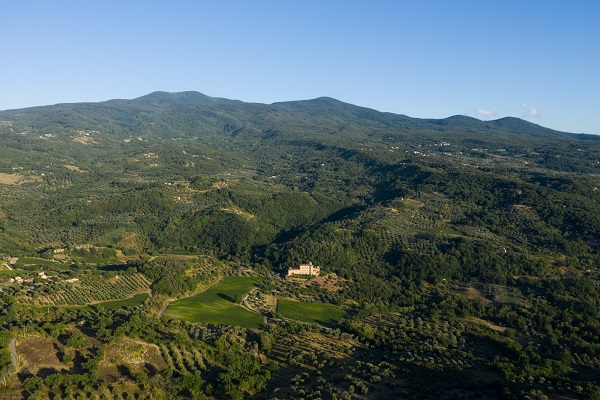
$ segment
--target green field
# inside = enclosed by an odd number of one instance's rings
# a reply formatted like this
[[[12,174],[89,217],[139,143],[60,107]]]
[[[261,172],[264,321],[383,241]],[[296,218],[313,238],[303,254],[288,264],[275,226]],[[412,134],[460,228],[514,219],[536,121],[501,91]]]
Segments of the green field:
[[[287,318],[294,319],[313,324],[327,325],[341,321],[346,315],[345,311],[339,307],[334,305],[321,303],[308,303],[283,299],[279,299],[277,313],[281,316]]]
[[[111,301],[99,303],[93,306],[97,309],[101,307],[105,310],[112,310],[119,309],[125,307],[135,306],[143,304],[149,297],[149,293],[142,293],[127,299]]]
[[[44,259],[31,257],[22,257],[24,258],[19,258],[16,264],[18,266],[27,265],[31,265],[48,266],[53,267],[58,265],[60,264],[54,261]]]
[[[188,321],[209,324],[234,325],[249,328],[259,328],[263,322],[263,316],[249,311],[234,302],[235,298],[240,298],[264,278],[250,277],[225,277],[224,279],[200,294],[171,303],[164,314],[166,319],[182,319]]]

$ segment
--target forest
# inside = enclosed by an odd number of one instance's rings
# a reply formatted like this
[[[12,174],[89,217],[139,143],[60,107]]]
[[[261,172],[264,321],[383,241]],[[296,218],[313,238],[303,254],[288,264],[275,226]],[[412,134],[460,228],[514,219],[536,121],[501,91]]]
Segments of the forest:
[[[471,399],[475,398],[600,399],[600,174],[600,137],[553,131],[513,117],[490,122],[459,116],[438,120],[415,119],[354,106],[328,98],[266,105],[211,98],[195,92],[173,93],[156,92],[137,99],[50,106],[0,112],[0,255],[4,262],[0,274],[0,377],[4,375],[0,398],[267,398],[326,399],[371,398]],[[223,292],[197,307],[241,307],[264,320],[259,329],[228,323],[203,323],[201,317],[179,318],[170,306],[228,282],[231,277],[255,277],[253,292]],[[321,266],[322,277],[282,279],[287,267],[310,262]],[[9,346],[14,339],[20,361],[13,372]],[[315,318],[302,318],[303,310],[314,310]],[[49,349],[44,359],[32,349]]]

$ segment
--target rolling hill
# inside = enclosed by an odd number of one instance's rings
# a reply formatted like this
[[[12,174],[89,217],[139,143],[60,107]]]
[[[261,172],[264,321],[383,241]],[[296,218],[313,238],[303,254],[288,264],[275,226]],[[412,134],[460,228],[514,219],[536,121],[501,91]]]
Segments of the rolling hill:
[[[462,115],[436,120],[380,112],[329,98],[262,104],[210,97],[197,92],[155,92],[136,99],[46,106],[0,112],[0,253],[6,261],[21,256],[33,263],[18,265],[28,277],[51,265],[66,277],[61,284],[24,288],[9,280],[16,271],[0,276],[3,289],[2,323],[17,333],[25,326],[25,309],[42,336],[52,334],[45,322],[65,321],[73,325],[45,341],[79,339],[75,322],[90,318],[85,335],[107,343],[114,338],[106,328],[143,340],[172,375],[148,367],[142,371],[161,384],[174,383],[177,396],[190,397],[189,383],[206,395],[265,397],[264,387],[282,389],[281,398],[298,398],[329,389],[325,398],[349,397],[407,397],[421,393],[423,398],[487,397],[494,398],[560,394],[570,398],[600,394],[598,377],[600,294],[600,137],[556,131],[516,118],[483,121]],[[224,270],[236,275],[248,270],[267,279],[259,289],[271,302],[293,298],[341,307],[335,327],[310,328],[277,315],[275,308],[255,318],[276,321],[256,331],[219,330],[220,339],[212,337],[208,328],[177,323],[167,326],[153,313],[161,296],[189,297],[198,285],[207,284]],[[94,277],[84,286],[103,289],[96,297],[108,301],[114,270],[150,284],[151,299],[129,311],[87,308],[63,310],[46,317],[36,307],[62,289],[81,299],[77,278]],[[312,282],[283,282],[271,277],[291,265],[313,261],[331,278]],[[147,381],[133,365],[130,374],[113,366],[120,383],[138,393]],[[212,260],[201,267],[161,257],[165,254]],[[111,350],[112,344],[72,354],[99,362],[99,348]],[[246,363],[262,379],[249,378],[228,366]],[[225,379],[247,379],[243,395]],[[324,370],[331,366],[326,378],[309,379],[307,371]],[[291,337],[320,343],[311,349]],[[205,386],[189,377],[201,377],[214,385]],[[251,300],[265,309],[267,302],[257,296]],[[123,294],[112,299],[130,304]],[[69,283],[66,274],[81,274]],[[266,369],[276,377],[267,383]],[[239,306],[222,299],[229,309]]]

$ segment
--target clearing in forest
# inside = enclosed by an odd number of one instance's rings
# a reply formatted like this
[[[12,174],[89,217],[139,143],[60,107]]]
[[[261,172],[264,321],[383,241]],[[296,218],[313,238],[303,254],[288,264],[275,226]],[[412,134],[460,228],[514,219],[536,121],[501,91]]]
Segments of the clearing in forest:
[[[64,164],[64,167],[72,171],[83,173],[88,172],[88,171],[82,169],[76,166],[72,165]]]
[[[255,218],[255,215],[252,214],[245,211],[238,207],[232,205],[231,207],[225,208],[220,209],[225,212],[232,213],[241,217],[248,221],[249,221]]]
[[[61,360],[59,354],[59,350],[61,343],[57,340],[53,338],[36,336],[28,336],[19,340],[17,349],[20,362],[20,371],[28,373],[35,374],[40,370],[44,370],[47,374],[66,371],[69,369]]]
[[[160,371],[164,370],[168,366],[161,354],[160,349],[157,345],[121,336],[113,340],[104,347],[105,357],[99,368],[99,376],[103,379],[123,379],[123,373],[122,368],[124,365],[129,373],[138,373],[144,370],[145,365],[151,365],[155,370]]]
[[[6,185],[12,184],[16,184],[21,178],[22,180],[22,175],[16,174],[14,174],[0,173],[0,184],[8,184]]]

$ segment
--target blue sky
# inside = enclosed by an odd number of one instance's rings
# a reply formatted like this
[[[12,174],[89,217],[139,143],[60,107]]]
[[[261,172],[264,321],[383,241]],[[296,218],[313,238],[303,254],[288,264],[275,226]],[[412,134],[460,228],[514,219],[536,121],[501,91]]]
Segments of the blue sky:
[[[116,98],[135,98],[156,90],[174,91],[195,90],[213,96],[265,103],[329,96],[361,106],[422,118],[441,118],[461,114],[488,120],[513,115],[557,130],[600,134],[600,1],[530,1],[526,0],[470,1],[309,1],[110,1],[51,1],[7,0],[0,4],[2,42],[0,64],[0,110],[66,102],[100,101]]]

